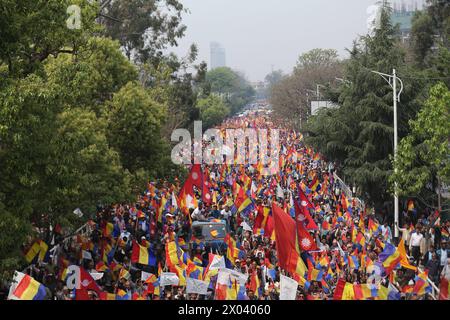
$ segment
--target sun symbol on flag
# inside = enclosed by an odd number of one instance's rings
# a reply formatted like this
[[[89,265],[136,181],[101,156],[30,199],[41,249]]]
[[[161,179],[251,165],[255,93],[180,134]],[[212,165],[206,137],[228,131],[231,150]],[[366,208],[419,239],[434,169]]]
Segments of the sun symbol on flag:
[[[307,238],[303,238],[301,241],[301,246],[304,248],[302,249],[307,249],[311,247],[311,241]]]
[[[192,173],[192,177],[194,180],[198,179],[198,174],[195,172]]]
[[[206,199],[210,199],[211,197],[209,193],[205,194]]]
[[[302,202],[301,200],[301,205],[304,207],[308,206],[307,205],[307,203],[304,199]]]
[[[297,218],[298,221],[303,221],[307,218],[302,214],[299,214]]]
[[[84,280],[80,283],[84,286],[82,287],[87,287],[90,283],[90,281],[86,279]]]

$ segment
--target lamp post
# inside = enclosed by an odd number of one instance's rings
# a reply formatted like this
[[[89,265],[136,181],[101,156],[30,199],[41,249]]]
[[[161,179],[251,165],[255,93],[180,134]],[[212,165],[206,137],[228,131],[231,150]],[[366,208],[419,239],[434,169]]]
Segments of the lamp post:
[[[378,72],[373,70],[372,72],[381,76],[385,81],[389,83],[389,84],[393,90],[393,98],[394,120],[394,164],[397,156],[398,137],[397,126],[397,102],[400,102],[400,96],[404,88],[403,83],[401,79],[397,77],[396,73],[396,69],[393,69],[393,75]],[[399,237],[399,232],[398,228],[399,218],[398,212],[399,210],[398,206],[399,206],[398,200],[397,189],[397,182],[394,182],[394,237],[397,238]],[[397,95],[397,79],[401,84],[400,90]],[[394,170],[396,173],[396,169],[394,166]]]
[[[320,84],[316,84],[317,88],[316,89],[317,93],[316,91],[317,97],[318,102],[320,99],[320,93],[319,88],[321,87],[326,88],[326,86]]]

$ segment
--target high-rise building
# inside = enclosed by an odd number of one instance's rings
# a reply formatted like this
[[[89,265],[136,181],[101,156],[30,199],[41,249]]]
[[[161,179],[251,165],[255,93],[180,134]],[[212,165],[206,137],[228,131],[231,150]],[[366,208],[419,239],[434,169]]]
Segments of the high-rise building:
[[[370,12],[375,13],[368,19],[369,32],[373,33],[380,18],[380,10],[383,4],[389,5],[392,9],[391,16],[391,22],[394,26],[399,24],[399,34],[403,42],[407,42],[410,37],[412,26],[412,19],[416,11],[422,10],[425,4],[424,0],[383,0],[383,2],[380,1],[375,5],[371,7],[378,7],[377,12],[372,11]]]
[[[396,1],[392,3],[393,10],[391,16],[391,21],[394,26],[399,24],[399,30],[402,41],[405,42],[409,40],[411,32],[412,26],[412,20],[415,13],[423,8],[424,2],[416,0],[412,0],[408,1],[403,0],[401,1]]]
[[[211,70],[220,67],[225,67],[226,65],[226,55],[225,50],[219,43],[215,42],[211,42],[210,45],[210,66]]]

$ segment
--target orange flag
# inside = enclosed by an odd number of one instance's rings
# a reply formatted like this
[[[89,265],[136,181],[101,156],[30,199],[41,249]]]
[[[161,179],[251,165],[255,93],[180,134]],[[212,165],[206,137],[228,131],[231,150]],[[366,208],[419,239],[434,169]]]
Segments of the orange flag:
[[[400,263],[402,267],[407,268],[412,270],[417,271],[417,267],[414,266],[409,263],[406,253],[406,248],[405,250],[404,242],[403,238],[399,241],[398,248],[397,248],[400,254],[401,258],[401,259]]]

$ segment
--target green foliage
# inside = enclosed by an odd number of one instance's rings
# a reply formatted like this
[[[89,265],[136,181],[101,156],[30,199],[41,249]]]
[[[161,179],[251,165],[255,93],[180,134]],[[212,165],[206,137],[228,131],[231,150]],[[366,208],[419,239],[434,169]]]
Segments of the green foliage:
[[[149,169],[159,163],[163,142],[160,135],[160,130],[165,118],[165,107],[153,100],[148,92],[138,84],[130,82],[115,94],[109,106],[109,110],[106,116],[108,124],[108,138],[110,145],[119,151],[120,157],[124,167],[131,172],[135,172],[140,169]],[[151,176],[156,175],[152,171]]]
[[[304,129],[304,125],[308,117],[311,113],[311,101],[317,100],[316,90],[318,85],[322,85],[321,92],[321,98],[323,98],[323,86],[327,86],[326,90],[331,89],[331,83],[335,81],[335,78],[341,76],[342,70],[342,63],[338,58],[336,50],[330,49],[314,49],[300,55],[298,62],[291,75],[284,77],[271,87],[269,99],[273,108],[275,116],[286,119],[287,125],[291,125],[297,129]]]
[[[97,15],[98,7],[96,2],[84,0],[55,0],[51,1],[43,0],[7,0],[0,3],[0,40],[0,61],[8,65],[10,75],[24,76],[40,69],[44,60],[51,55],[56,56],[63,52],[76,52],[77,48],[86,41],[87,35],[99,30],[94,21]],[[66,21],[69,17],[66,9],[73,4],[79,5],[81,9],[81,21],[82,27],[78,29],[68,29]]]
[[[184,174],[183,170],[170,161],[170,143],[162,137],[161,130],[166,123],[168,111],[176,110],[178,104],[188,119],[196,113],[194,84],[204,79],[205,65],[200,65],[197,75],[173,76],[195,60],[197,49],[193,46],[186,61],[180,61],[174,56],[164,56],[160,54],[165,45],[174,43],[184,30],[177,17],[163,16],[147,19],[145,13],[162,11],[153,6],[164,2],[176,10],[178,16],[183,7],[175,1],[113,1],[111,5],[141,6],[144,11],[135,12],[141,20],[119,32],[137,30],[148,23],[157,36],[145,45],[138,39],[126,39],[119,37],[119,42],[100,36],[102,28],[96,22],[99,12],[98,3],[86,0],[24,1],[5,0],[0,5],[0,120],[0,281],[5,272],[21,268],[24,262],[20,253],[21,244],[35,236],[47,237],[50,226],[59,223],[66,228],[76,228],[95,213],[97,204],[108,204],[132,200],[136,194],[144,189],[149,179],[159,177],[171,180]],[[158,58],[159,66],[152,65],[147,75],[144,71],[144,65],[134,65],[121,53],[122,39],[144,59],[153,55]],[[77,4],[81,7],[82,27],[78,30],[69,29],[66,24],[68,5]],[[80,208],[84,215],[81,219],[72,214],[74,208]],[[157,83],[148,84],[146,79],[156,79]],[[146,48],[149,43],[154,47]]]
[[[317,48],[309,51],[301,55],[298,59],[296,69],[306,69],[313,68],[315,69],[319,67],[331,67],[339,61],[338,56],[337,50],[333,49],[321,49]]]
[[[254,89],[250,86],[245,78],[238,73],[227,67],[220,67],[209,71],[206,75],[205,94],[216,93],[223,96],[230,109],[230,114],[234,114],[238,112],[248,103],[252,100],[255,93]]]
[[[203,128],[207,129],[219,124],[227,117],[229,113],[229,109],[224,103],[220,97],[212,94],[207,97],[202,99],[199,99],[197,103],[197,107],[200,111],[200,117],[203,122]]]
[[[392,199],[388,189],[388,178],[392,173],[392,166],[389,158],[393,151],[393,105],[392,88],[379,75],[373,74],[371,70],[392,74],[392,68],[396,68],[399,74],[411,71],[405,66],[404,53],[397,45],[396,30],[391,24],[389,18],[389,9],[385,8],[381,17],[381,24],[373,36],[365,36],[350,50],[351,58],[346,62],[345,78],[350,81],[341,87],[338,101],[340,105],[339,109],[322,111],[309,119],[307,128],[310,135],[306,141],[322,152],[330,159],[337,162],[339,169],[348,182],[359,187],[361,194],[369,204],[374,205],[377,210]],[[423,85],[422,81],[405,81],[405,86],[398,108],[398,131],[401,138],[409,132],[408,120],[415,116],[420,107],[422,97],[421,92]]]
[[[56,133],[57,128],[56,124],[57,114],[63,109],[57,86],[51,86],[41,78],[35,75],[31,75],[15,82],[0,92],[0,160],[2,164],[0,171],[2,178],[2,183],[0,187],[0,193],[4,194],[6,199],[4,203],[13,213],[18,212],[20,216],[26,218],[33,212],[46,212],[45,197],[41,198],[42,193],[48,191],[46,168],[47,162],[53,147],[49,142]]]
[[[411,133],[400,142],[398,150],[397,158],[394,163],[396,171],[390,178],[391,190],[393,190],[394,181],[398,183],[398,191],[399,195],[403,195],[420,194],[426,187],[428,183],[435,185],[436,179],[442,183],[448,183],[450,179],[450,169],[448,136],[450,136],[450,92],[444,84],[437,84],[430,91],[430,96],[418,114],[417,119],[410,121]]]
[[[17,269],[22,261],[22,256],[18,245],[24,242],[26,238],[26,235],[30,233],[30,228],[28,222],[6,211],[4,206],[0,201],[0,231],[1,235],[0,248],[0,281],[7,279],[11,279],[11,270]]]
[[[108,3],[104,9],[101,22],[105,27],[105,31],[106,35],[118,40],[125,51],[125,53],[129,59],[134,58],[141,63],[148,62],[157,65],[163,57],[162,52],[168,45],[173,46],[177,45],[177,39],[182,37],[187,27],[181,24],[182,14],[186,11],[181,3],[177,0],[116,0]]]
[[[81,107],[95,111],[97,115],[100,115],[102,106],[104,102],[111,99],[114,93],[127,83],[131,81],[137,80],[137,68],[128,61],[120,51],[119,43],[110,39],[97,37],[91,37],[84,46],[80,47],[75,60],[71,54],[62,54],[55,58],[49,58],[45,63],[45,70],[49,81],[56,84],[64,84],[65,92],[64,103],[73,107]]]
[[[106,122],[102,119],[98,119],[93,112],[80,109],[70,109],[59,114],[57,118],[57,134],[50,143],[54,146],[53,154],[47,166],[47,173],[51,178],[51,182],[54,188],[49,195],[49,200],[52,204],[51,208],[57,208],[59,212],[69,212],[78,207],[85,213],[95,213],[96,203],[108,204],[133,199],[130,190],[130,177],[128,172],[123,170],[118,153],[109,146],[106,136]]]
[[[412,23],[412,49],[415,55],[416,60],[419,64],[423,64],[427,55],[434,43],[434,31],[432,18],[425,12],[420,11],[415,14]]]

